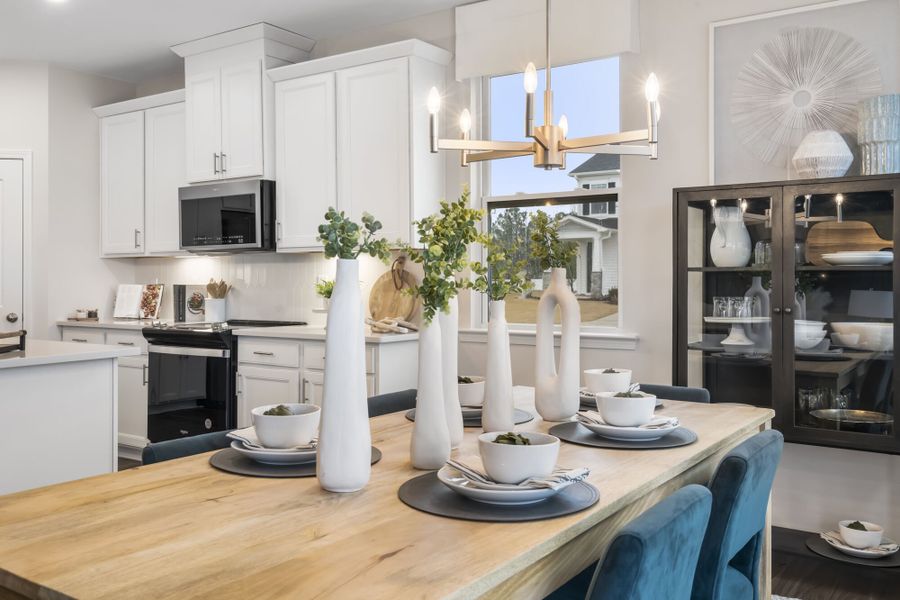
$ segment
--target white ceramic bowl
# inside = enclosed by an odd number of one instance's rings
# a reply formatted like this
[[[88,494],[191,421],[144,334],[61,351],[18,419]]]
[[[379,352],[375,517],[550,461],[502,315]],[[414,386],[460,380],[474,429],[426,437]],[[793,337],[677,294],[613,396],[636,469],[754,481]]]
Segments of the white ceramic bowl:
[[[810,332],[795,331],[795,336],[794,341],[795,349],[806,350],[817,346],[825,337],[826,331]]]
[[[531,477],[541,477],[549,475],[556,467],[560,443],[559,439],[552,435],[534,432],[518,432],[531,441],[531,445],[518,445],[500,444],[493,441],[497,436],[508,432],[488,432],[480,435],[478,439],[480,456],[486,472],[490,478],[499,483],[517,484]]]
[[[478,407],[483,405],[485,385],[485,378],[480,376],[467,376],[473,383],[458,383],[458,393],[461,406],[472,407]]]
[[[860,336],[859,334],[853,334],[847,333],[841,334],[834,331],[831,335],[832,341],[838,345],[850,348],[855,348],[859,344]]]
[[[876,524],[865,521],[860,521],[867,529],[867,531],[862,531],[845,527],[855,520],[845,520],[839,522],[840,535],[846,544],[855,548],[861,549],[879,545],[881,542],[883,534],[883,528]]]
[[[821,321],[795,320],[794,323],[795,332],[799,331],[808,332],[816,332],[824,330],[827,324]]]
[[[627,391],[631,383],[632,371],[627,369],[621,369],[615,368],[616,373],[603,373],[607,368],[602,368],[598,369],[588,369],[584,371],[585,384],[588,390],[593,393],[614,392]]]
[[[260,443],[267,448],[289,448],[308,444],[316,435],[319,426],[320,414],[320,409],[317,405],[292,403],[284,405],[294,414],[285,416],[263,415],[265,411],[278,406],[278,404],[257,407],[251,411],[254,428]]]
[[[835,332],[842,335],[847,334],[855,334],[859,335],[859,341],[856,348],[873,351],[893,351],[893,323],[855,322],[832,322],[831,326]]]
[[[621,427],[637,427],[648,423],[653,417],[656,404],[656,395],[646,394],[639,398],[615,397],[616,392],[605,392],[596,395],[597,408],[603,419],[609,425]]]

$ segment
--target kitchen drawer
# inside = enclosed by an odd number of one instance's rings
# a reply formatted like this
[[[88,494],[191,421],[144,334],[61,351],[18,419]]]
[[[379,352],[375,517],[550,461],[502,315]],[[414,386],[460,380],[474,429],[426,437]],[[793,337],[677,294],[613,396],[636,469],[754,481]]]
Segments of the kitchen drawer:
[[[142,333],[138,331],[115,331],[111,330],[106,333],[106,343],[109,345],[118,345],[130,347],[136,347],[140,348],[142,354],[148,354],[147,342]]]
[[[102,330],[93,330],[85,328],[67,327],[63,328],[62,337],[63,341],[97,344],[105,344],[105,332]]]
[[[301,364],[300,357],[300,343],[293,340],[287,340],[263,338],[239,337],[238,346],[238,352],[239,362],[299,368]]]
[[[304,368],[309,369],[324,370],[325,366],[325,344],[304,344]],[[374,373],[375,369],[375,348],[367,346],[365,350],[366,373]]]

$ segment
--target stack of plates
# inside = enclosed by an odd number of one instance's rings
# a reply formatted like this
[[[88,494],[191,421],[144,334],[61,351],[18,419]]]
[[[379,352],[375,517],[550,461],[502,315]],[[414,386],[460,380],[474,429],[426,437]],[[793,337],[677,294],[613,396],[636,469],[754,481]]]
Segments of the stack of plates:
[[[589,423],[579,420],[580,424],[595,434],[602,437],[619,441],[650,441],[659,439],[671,433],[680,427],[677,422],[658,427],[624,427],[614,426],[607,424],[599,424]]]
[[[819,535],[831,547],[843,553],[853,557],[875,559],[890,556],[896,553],[900,550],[900,546],[895,541],[883,537],[882,542],[879,546],[870,548],[856,548],[846,544],[837,532],[825,532]]]
[[[893,262],[893,251],[844,251],[842,252],[828,253],[822,254],[822,259],[832,265],[841,266],[868,266],[887,265]]]
[[[273,449],[251,448],[241,441],[233,440],[231,444],[231,448],[243,455],[259,463],[270,465],[293,465],[314,462],[316,458],[316,448],[300,449]]]
[[[513,506],[531,504],[539,502],[555,495],[564,489],[539,488],[502,484],[497,484],[489,489],[475,485],[459,471],[449,465],[445,465],[438,471],[437,476],[440,481],[451,490],[469,499],[488,504]]]

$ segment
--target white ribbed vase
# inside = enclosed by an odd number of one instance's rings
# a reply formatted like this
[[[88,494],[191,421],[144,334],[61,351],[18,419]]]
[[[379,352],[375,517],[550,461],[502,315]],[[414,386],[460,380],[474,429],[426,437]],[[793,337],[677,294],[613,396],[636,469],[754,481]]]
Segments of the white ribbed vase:
[[[487,337],[487,354],[485,391],[482,415],[482,427],[485,432],[500,431],[512,431],[514,427],[514,406],[508,324],[505,315],[505,301],[491,301]]]
[[[462,441],[464,432],[462,413],[459,399],[458,366],[458,300],[455,295],[449,302],[449,309],[446,313],[440,312],[437,317],[440,327],[442,351],[441,356],[441,369],[443,384],[443,397],[445,408],[445,412],[451,448],[458,448]]]
[[[316,474],[321,487],[332,492],[357,492],[368,483],[371,469],[371,436],[368,417],[364,330],[364,313],[359,286],[359,265],[357,260],[338,259],[335,283],[327,318],[324,387],[317,451]]]
[[[418,375],[416,409],[410,448],[410,458],[414,468],[425,470],[433,470],[441,468],[449,457],[451,449],[443,396],[443,382],[441,374],[441,330],[439,322],[436,317],[430,324],[423,324],[419,332]]]
[[[550,285],[542,293],[537,309],[535,352],[535,408],[545,421],[564,421],[575,415],[579,408],[580,356],[580,309],[577,299],[568,285],[565,268],[555,268],[551,270]],[[557,304],[561,312],[561,337],[558,371],[554,349],[554,314]]]

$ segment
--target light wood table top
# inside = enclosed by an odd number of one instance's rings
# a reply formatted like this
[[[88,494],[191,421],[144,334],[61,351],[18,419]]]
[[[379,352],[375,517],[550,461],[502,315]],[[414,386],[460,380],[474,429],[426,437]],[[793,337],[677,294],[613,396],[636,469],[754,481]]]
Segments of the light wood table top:
[[[409,464],[410,423],[400,412],[371,419],[374,444],[385,456],[372,470],[371,482],[362,492],[334,495],[320,489],[316,479],[271,479],[243,477],[217,471],[208,464],[209,454],[205,454],[0,497],[0,598],[6,589],[31,598],[332,598],[403,598],[475,597],[486,593],[535,566],[543,558],[697,464],[766,426],[774,415],[772,410],[737,404],[697,404],[666,400],[661,414],[677,415],[683,425],[696,431],[700,440],[689,446],[663,450],[606,450],[562,443],[560,465],[591,467],[590,482],[601,490],[600,502],[584,512],[552,520],[511,524],[470,522],[432,516],[405,506],[396,496],[401,483],[422,473]],[[477,452],[477,429],[468,429],[459,456],[472,458]],[[537,419],[517,429],[545,431],[552,425]],[[532,393],[526,388],[517,388],[518,395]]]

